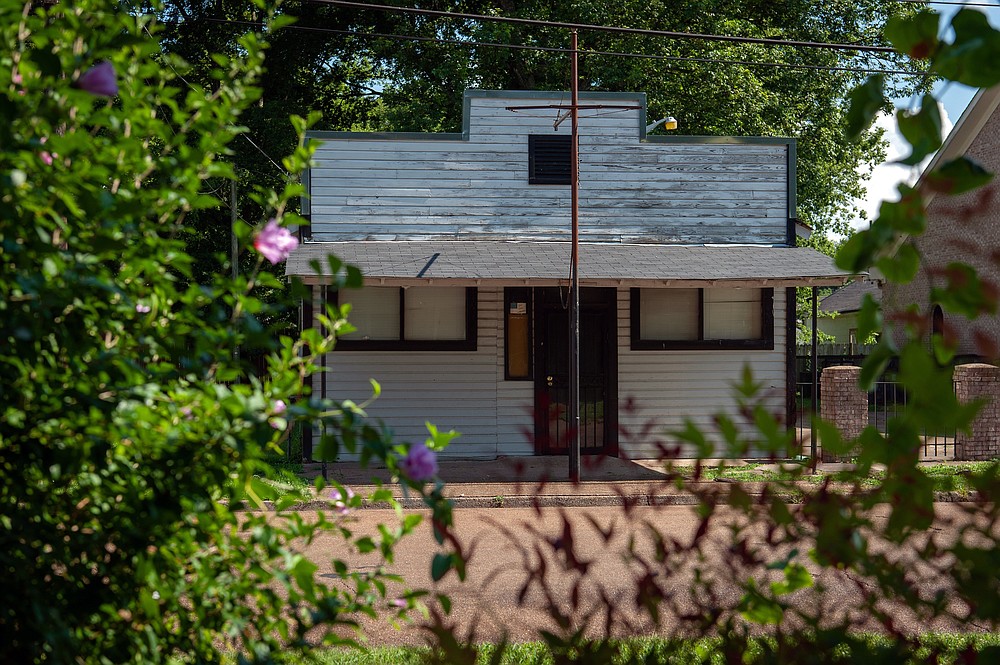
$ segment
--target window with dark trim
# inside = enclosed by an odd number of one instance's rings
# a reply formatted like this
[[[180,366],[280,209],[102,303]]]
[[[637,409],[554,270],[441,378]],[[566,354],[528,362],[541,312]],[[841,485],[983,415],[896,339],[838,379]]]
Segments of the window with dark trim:
[[[565,185],[571,184],[571,162],[572,152],[571,135],[528,135],[528,178],[529,184],[542,184]]]
[[[353,308],[347,319],[358,330],[338,338],[336,350],[355,350],[474,351],[477,347],[477,289],[473,287],[412,286],[408,287],[365,287],[347,290],[332,295],[338,303],[350,303]]]
[[[505,380],[531,380],[533,376],[533,367],[532,304],[532,293],[529,287],[514,287],[504,289],[505,335]]]
[[[631,350],[755,349],[773,349],[773,289],[747,288],[706,288],[672,289],[632,288],[631,293]]]

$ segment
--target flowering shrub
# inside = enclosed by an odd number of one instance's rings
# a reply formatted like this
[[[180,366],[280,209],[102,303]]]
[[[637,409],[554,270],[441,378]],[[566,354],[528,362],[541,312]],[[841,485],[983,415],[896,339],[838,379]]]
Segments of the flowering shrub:
[[[227,650],[238,649],[241,660],[268,661],[280,650],[303,648],[308,634],[328,643],[353,643],[357,616],[389,605],[382,569],[352,570],[333,561],[331,585],[314,577],[316,566],[299,555],[293,542],[330,531],[348,548],[374,542],[328,520],[235,513],[230,507],[276,499],[280,508],[298,497],[279,499],[260,479],[268,453],[280,452],[296,421],[342,434],[342,447],[396,468],[396,445],[351,404],[328,403],[308,393],[316,357],[331,350],[341,312],[327,311],[327,328],[280,338],[263,323],[305,292],[257,270],[234,278],[222,262],[209,278],[196,283],[185,241],[186,214],[220,204],[208,182],[231,177],[226,145],[240,132],[240,116],[257,98],[264,43],[257,33],[243,37],[238,55],[217,55],[211,88],[189,87],[180,77],[186,65],[161,53],[149,17],[128,15],[119,3],[90,0],[61,4],[0,1],[0,337],[0,635],[0,663],[219,661]],[[297,244],[287,229],[301,221],[287,206],[303,189],[292,179],[279,191],[254,192],[267,221],[255,239],[242,221],[234,227],[240,249],[280,263]],[[409,518],[380,529],[378,551],[385,556],[420,520]],[[266,351],[269,371],[250,380],[235,351],[247,347]],[[306,167],[311,153],[302,140],[284,162],[293,174]],[[449,508],[438,493],[426,495],[436,523],[450,525]],[[283,295],[284,301],[268,305],[254,295],[261,286]],[[300,137],[315,117],[291,119]],[[340,271],[339,284],[358,283],[356,272]]]

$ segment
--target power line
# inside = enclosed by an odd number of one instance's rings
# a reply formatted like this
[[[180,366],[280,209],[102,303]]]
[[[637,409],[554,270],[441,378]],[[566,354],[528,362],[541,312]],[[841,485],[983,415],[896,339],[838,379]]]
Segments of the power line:
[[[949,5],[976,7],[1000,8],[1000,4],[996,3],[978,2],[964,2],[960,0],[895,0],[896,2],[904,4]]]
[[[696,39],[777,46],[785,46],[869,52],[898,53],[893,47],[775,39],[696,33],[692,33],[574,23],[485,15],[383,5],[341,0],[304,0],[305,2],[379,11],[405,13],[423,16],[495,22],[542,27],[596,31],[647,36],[654,36],[678,39]]]
[[[788,63],[687,56],[671,56],[667,55],[581,49],[580,54],[591,56],[622,57],[681,62],[688,62],[795,69],[834,71],[856,73],[921,76],[926,72],[888,69]],[[481,42],[458,39],[385,33],[365,33],[347,30],[297,25],[290,25],[283,28],[308,32],[314,32],[349,36],[451,44],[470,48],[489,47],[557,53],[571,53],[571,49],[560,47],[552,47],[494,42]],[[259,25],[250,21],[215,19],[208,19],[212,23],[252,26]]]

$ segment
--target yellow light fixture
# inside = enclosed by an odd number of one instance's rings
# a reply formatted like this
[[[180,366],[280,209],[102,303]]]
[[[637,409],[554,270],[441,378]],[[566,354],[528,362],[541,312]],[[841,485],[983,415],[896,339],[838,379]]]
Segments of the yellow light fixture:
[[[676,130],[678,126],[677,120],[672,116],[667,116],[646,126],[646,133],[648,134],[662,124],[665,130]]]

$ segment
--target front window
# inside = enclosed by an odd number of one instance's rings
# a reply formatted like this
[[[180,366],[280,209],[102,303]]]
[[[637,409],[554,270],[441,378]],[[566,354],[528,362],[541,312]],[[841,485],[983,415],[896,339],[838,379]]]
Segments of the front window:
[[[337,294],[338,303],[351,305],[348,321],[358,330],[341,336],[336,346],[341,350],[475,350],[477,341],[476,314],[477,292],[475,288],[418,286],[404,287],[386,287],[366,286],[359,289],[344,290]]]
[[[633,288],[631,294],[632,313],[631,348],[635,350],[700,349],[773,349],[773,290],[756,288]]]

